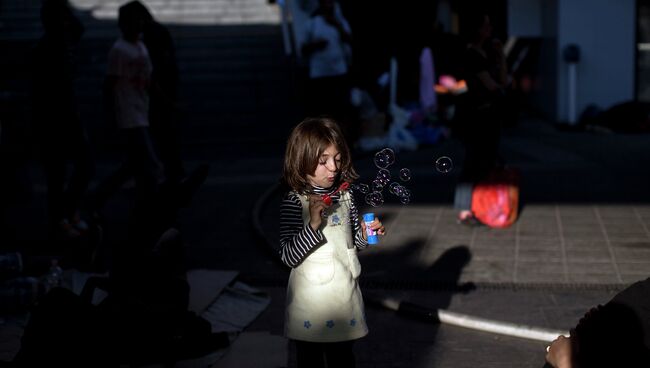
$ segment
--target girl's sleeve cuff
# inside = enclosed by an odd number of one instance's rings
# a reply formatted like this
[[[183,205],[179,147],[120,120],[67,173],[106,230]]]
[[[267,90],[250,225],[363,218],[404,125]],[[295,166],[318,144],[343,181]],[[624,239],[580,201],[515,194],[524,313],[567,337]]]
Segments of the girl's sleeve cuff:
[[[313,242],[314,245],[319,244],[324,240],[324,236],[321,230],[320,229],[314,230],[312,228],[309,224],[306,224],[304,228],[305,233],[309,239]]]

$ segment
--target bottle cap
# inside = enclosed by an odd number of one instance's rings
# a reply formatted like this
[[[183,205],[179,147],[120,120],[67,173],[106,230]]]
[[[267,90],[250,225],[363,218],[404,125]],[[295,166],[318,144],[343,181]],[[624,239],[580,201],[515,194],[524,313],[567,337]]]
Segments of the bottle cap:
[[[370,222],[374,221],[375,218],[374,213],[365,213],[364,215],[363,213],[363,218],[364,222]]]

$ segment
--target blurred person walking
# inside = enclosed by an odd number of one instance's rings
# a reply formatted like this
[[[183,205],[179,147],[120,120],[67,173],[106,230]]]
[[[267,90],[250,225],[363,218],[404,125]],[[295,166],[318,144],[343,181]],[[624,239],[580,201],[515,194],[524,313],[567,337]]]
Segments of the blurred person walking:
[[[311,116],[328,115],[343,125],[348,143],[353,142],[356,134],[355,129],[351,129],[348,120],[351,114],[350,92],[351,88],[350,72],[352,51],[351,47],[352,37],[351,29],[338,4],[333,0],[319,0],[319,6],[311,16],[306,27],[307,31],[305,42],[302,46],[302,52],[307,60],[309,77],[307,87],[306,115]]]
[[[186,174],[181,156],[179,128],[177,118],[177,95],[179,80],[179,71],[176,56],[174,41],[167,27],[155,20],[151,13],[144,4],[138,1],[134,1],[134,8],[138,11],[143,22],[142,35],[142,41],[146,47],[152,64],[149,112],[150,131],[156,152],[162,163],[166,180],[177,185]]]
[[[80,211],[82,200],[95,169],[86,132],[79,115],[74,85],[74,80],[76,65],[76,49],[84,31],[83,25],[75,15],[66,0],[44,0],[41,9],[41,20],[44,31],[31,56],[32,77],[33,127],[46,177],[47,189],[48,222],[51,236],[62,234],[68,237],[77,237],[89,227],[81,218]],[[68,180],[68,163],[72,163],[72,170]]]
[[[144,24],[140,12],[140,4],[136,1],[132,1],[119,8],[118,22],[122,35],[114,44],[109,53],[108,60],[108,69],[104,87],[105,97],[109,112],[121,136],[125,141],[125,160],[119,169],[98,185],[94,195],[93,207],[96,213],[101,210],[110,196],[121,188],[125,181],[132,177],[136,180],[136,207],[152,197],[162,179],[161,168],[149,132],[149,90],[151,81],[152,65],[147,49],[141,40],[141,36]]]

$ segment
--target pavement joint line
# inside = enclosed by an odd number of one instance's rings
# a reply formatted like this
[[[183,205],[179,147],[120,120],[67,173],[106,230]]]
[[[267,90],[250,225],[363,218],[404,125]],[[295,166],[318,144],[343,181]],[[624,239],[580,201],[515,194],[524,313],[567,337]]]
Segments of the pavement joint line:
[[[520,223],[519,221],[515,221],[515,244],[514,257],[513,278],[513,282],[517,283],[518,279],[518,272],[517,270],[519,261],[520,239],[519,233],[520,231]]]
[[[639,222],[643,228],[648,238],[649,240],[650,238],[650,231],[644,222],[642,217],[637,208],[638,207],[632,207],[633,211]]]
[[[568,269],[566,251],[566,245],[564,235],[563,225],[562,223],[559,205],[555,204],[556,223],[557,223],[559,237],[560,239],[560,244],[562,256],[562,261],[564,281],[567,282],[569,281],[568,274]]]
[[[594,205],[593,208],[596,217],[599,224],[605,240],[611,259],[614,270],[618,281],[622,283],[622,278],[619,269],[615,253],[611,244],[611,241],[609,237],[600,213],[598,206]]]
[[[618,292],[629,286],[633,282],[623,283],[604,283],[600,284],[573,282],[569,283],[559,282],[521,282],[517,283],[506,281],[501,282],[493,281],[480,281],[476,282],[468,281],[460,285],[456,282],[440,280],[382,280],[364,279],[363,275],[359,282],[362,289],[373,290],[395,290],[399,291],[410,290],[422,290],[436,292],[468,292],[467,287],[467,283],[471,284],[471,291],[553,291],[557,292],[572,291],[597,291]],[[286,277],[250,277],[245,280],[260,287],[275,287],[282,288],[286,287]]]
[[[470,251],[475,248],[475,244],[477,235],[478,227],[475,226],[474,228],[473,226],[471,238],[469,243],[469,247]]]

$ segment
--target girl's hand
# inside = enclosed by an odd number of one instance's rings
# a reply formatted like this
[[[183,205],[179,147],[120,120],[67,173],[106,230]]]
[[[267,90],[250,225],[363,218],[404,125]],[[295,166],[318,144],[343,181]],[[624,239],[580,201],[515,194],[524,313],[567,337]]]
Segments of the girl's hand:
[[[324,209],[328,207],[320,196],[316,195],[310,195],[308,199],[309,201],[309,205],[310,219],[309,224],[311,228],[315,231],[319,229],[322,223],[322,213]]]
[[[369,224],[371,229],[377,231],[377,234],[382,236],[385,235],[385,228],[381,222],[378,218],[376,218]],[[361,217],[361,223],[363,235],[363,239],[367,240],[367,231],[366,233],[367,226]]]

